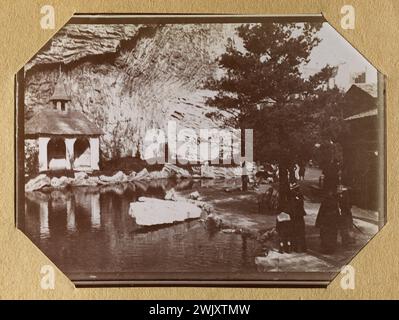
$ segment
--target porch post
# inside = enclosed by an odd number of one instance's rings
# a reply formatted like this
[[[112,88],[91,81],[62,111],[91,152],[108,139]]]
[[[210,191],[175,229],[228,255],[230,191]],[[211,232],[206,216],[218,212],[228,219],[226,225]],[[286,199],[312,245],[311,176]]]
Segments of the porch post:
[[[76,138],[65,138],[66,152],[66,169],[69,170],[73,169],[74,153],[74,144],[76,140]]]
[[[90,138],[89,142],[90,144],[91,166],[91,169],[94,170],[99,170],[99,138],[97,137]]]
[[[50,139],[49,137],[40,137],[38,138],[39,152],[39,156],[38,154],[39,160],[39,172],[46,171],[48,170],[48,159],[47,155],[48,153],[47,146]]]

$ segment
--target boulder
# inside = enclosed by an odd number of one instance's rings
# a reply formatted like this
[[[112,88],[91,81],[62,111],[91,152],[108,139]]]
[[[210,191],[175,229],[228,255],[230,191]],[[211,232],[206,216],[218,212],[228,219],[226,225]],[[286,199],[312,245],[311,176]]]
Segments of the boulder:
[[[167,172],[169,177],[175,175],[180,178],[190,178],[191,176],[191,175],[187,169],[181,168],[176,165],[168,163],[166,163],[163,168],[162,170],[166,172],[166,174]]]
[[[226,229],[221,229],[221,232],[226,233],[239,233],[239,231],[235,229],[228,228]]]
[[[97,177],[88,177],[86,178],[74,179],[71,184],[74,186],[97,186],[99,183],[99,178]]]
[[[192,192],[189,196],[189,199],[196,200],[198,200],[200,196],[199,192],[197,191]]]
[[[130,202],[129,213],[131,217],[135,218],[136,224],[145,226],[167,224],[184,221],[189,219],[200,218],[202,210],[194,204],[184,200],[174,201],[168,201],[160,199],[140,197],[138,202]]]
[[[214,166],[216,167],[211,167],[213,174],[216,179],[225,179],[226,177],[226,171],[227,171],[225,167],[218,167]]]
[[[169,178],[169,176],[168,172],[162,169],[161,171],[153,171],[149,173],[151,179],[164,179]]]
[[[242,169],[238,166],[234,167],[226,167],[225,170],[225,178],[227,179],[231,179],[239,177],[241,177]]]
[[[150,179],[150,175],[147,169],[145,168],[142,170],[138,173],[137,173],[133,179],[134,180],[143,180]]]
[[[136,172],[135,171],[131,171],[133,172],[129,173],[129,175],[127,175],[127,179],[129,182],[134,180],[135,176],[136,176]]]
[[[48,176],[44,174],[41,174],[36,177],[28,181],[25,185],[25,191],[29,192],[30,191],[38,190],[46,186],[49,186],[51,182],[49,177]]]
[[[123,171],[119,171],[111,177],[111,181],[116,182],[114,183],[118,183],[121,182],[119,183],[127,182],[128,180],[128,179],[127,175],[122,172]]]
[[[176,172],[169,169],[170,168],[164,167],[163,167],[161,171],[165,178],[170,178],[174,176],[176,176]]]
[[[119,171],[112,176],[101,175],[99,178],[99,182],[103,184],[121,183],[129,181],[128,180],[128,176],[127,176],[121,171]]]
[[[51,180],[50,185],[54,188],[64,188],[68,186],[71,182],[72,179],[69,178],[64,176],[59,177],[61,178],[53,177]]]
[[[219,166],[214,166],[205,165],[201,166],[201,176],[202,178],[215,179],[231,179],[236,178],[241,176],[241,172],[242,172],[241,168],[238,166],[231,166],[227,167]]]
[[[75,172],[74,174],[74,178],[77,180],[82,180],[88,178],[88,176],[86,172]]]
[[[216,178],[215,173],[214,175],[213,167],[206,165],[202,165],[201,168],[201,178],[214,179]]]
[[[87,180],[91,182],[89,183],[95,183],[97,185],[99,182],[99,177],[95,176],[92,176],[87,179]]]
[[[193,175],[196,175],[200,176],[201,174],[201,166],[192,166],[191,169],[193,173]]]
[[[199,207],[206,213],[208,214],[208,215],[212,213],[213,209],[213,206],[208,203],[201,201],[196,201],[195,204]]]
[[[222,226],[223,222],[221,218],[217,215],[213,213],[209,213],[205,221],[207,229],[220,229]]]
[[[171,189],[167,191],[165,195],[164,200],[174,201],[178,200],[177,199],[176,193],[174,188],[171,188]]]

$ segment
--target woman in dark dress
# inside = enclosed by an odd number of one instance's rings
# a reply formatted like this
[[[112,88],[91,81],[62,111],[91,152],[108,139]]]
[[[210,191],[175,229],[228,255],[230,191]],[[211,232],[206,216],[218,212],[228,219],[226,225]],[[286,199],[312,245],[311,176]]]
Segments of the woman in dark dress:
[[[321,248],[324,253],[332,253],[335,251],[337,244],[338,229],[340,220],[339,217],[338,203],[337,198],[334,192],[330,190],[325,197],[322,202],[316,219],[316,225],[320,230]]]
[[[304,252],[307,250],[305,232],[305,225],[304,216],[306,215],[306,211],[304,209],[304,201],[303,196],[300,191],[299,185],[296,183],[290,184],[289,208],[289,212],[292,224],[292,230],[293,234],[292,241],[292,247],[293,251],[298,252]]]

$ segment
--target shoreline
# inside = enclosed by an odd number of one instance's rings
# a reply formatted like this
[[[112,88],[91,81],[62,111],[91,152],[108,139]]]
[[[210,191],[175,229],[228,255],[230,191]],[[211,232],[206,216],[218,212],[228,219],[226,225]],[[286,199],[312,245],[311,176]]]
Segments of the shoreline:
[[[45,188],[62,189],[71,186],[90,186],[107,185],[138,181],[149,181],[163,179],[190,179],[197,180],[216,179],[227,180],[240,178],[242,170],[240,166],[234,167],[230,166],[228,167],[203,165],[198,167],[193,167],[190,171],[173,164],[166,163],[161,170],[149,171],[145,168],[138,172],[131,171],[126,175],[121,169],[112,175],[101,174],[101,170],[95,174],[82,171],[73,172],[74,176],[70,177],[63,175],[60,177],[52,176],[47,173],[42,173],[31,179],[25,183],[25,192],[36,191]],[[253,171],[249,171],[249,176],[253,175]]]

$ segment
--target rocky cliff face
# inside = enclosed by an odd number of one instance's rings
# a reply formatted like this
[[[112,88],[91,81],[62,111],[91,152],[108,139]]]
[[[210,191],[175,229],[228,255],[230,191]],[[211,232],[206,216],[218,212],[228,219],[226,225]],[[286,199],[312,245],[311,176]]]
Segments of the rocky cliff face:
[[[209,76],[219,72],[215,59],[224,51],[228,37],[233,31],[233,25],[227,29],[221,25],[199,25],[69,25],[64,27],[25,67],[26,76],[25,101],[27,116],[51,105],[49,99],[60,74],[59,70],[61,66],[64,83],[72,100],[71,108],[82,112],[104,130],[105,134],[102,138],[101,149],[104,157],[108,158],[120,156],[135,155],[137,148],[143,145],[143,139],[147,130],[154,128],[164,129],[170,119],[182,126],[195,129],[218,126],[204,115],[212,110],[205,105],[205,100],[214,93],[202,89],[204,83]]]

